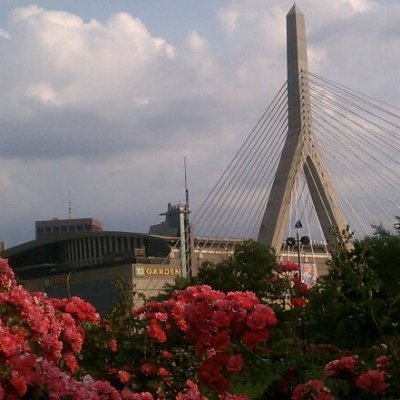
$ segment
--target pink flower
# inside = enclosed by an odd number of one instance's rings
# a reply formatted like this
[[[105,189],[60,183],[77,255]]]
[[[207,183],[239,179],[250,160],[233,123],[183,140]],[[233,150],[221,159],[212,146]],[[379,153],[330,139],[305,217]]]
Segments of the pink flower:
[[[386,371],[388,368],[390,364],[390,360],[388,356],[382,355],[383,356],[379,356],[376,360],[376,366],[378,370]]]
[[[357,358],[354,356],[347,356],[330,362],[326,365],[324,370],[326,377],[336,377],[340,378],[344,374],[350,374],[354,373],[355,368],[357,364]]]
[[[330,392],[328,388],[326,387],[324,382],[320,380],[315,379],[307,382],[303,384],[296,386],[292,393],[291,400],[335,400],[335,398]]]
[[[187,380],[186,384],[186,388],[184,392],[180,392],[176,395],[175,399],[178,400],[207,400],[207,398],[201,395],[200,391],[198,387],[195,383],[190,380]]]
[[[116,352],[117,350],[117,343],[116,339],[111,339],[109,343],[109,347],[112,352]]]
[[[360,375],[355,382],[356,387],[366,390],[370,394],[374,396],[384,396],[387,386],[385,379],[385,372],[377,370],[368,370]]]
[[[124,400],[154,400],[153,396],[150,392],[133,393],[127,390],[123,390],[121,394],[121,399]]]
[[[141,372],[145,375],[151,375],[155,374],[156,370],[157,370],[155,366],[156,365],[154,365],[150,363],[144,363],[141,367]]]
[[[126,383],[130,381],[131,377],[131,376],[128,372],[123,370],[119,370],[117,374],[119,378],[122,383]]]

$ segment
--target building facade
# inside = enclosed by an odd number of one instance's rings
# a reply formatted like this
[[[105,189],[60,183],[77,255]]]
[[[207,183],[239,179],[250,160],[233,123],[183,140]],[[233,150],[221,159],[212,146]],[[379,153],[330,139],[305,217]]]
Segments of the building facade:
[[[35,223],[35,235],[36,239],[53,236],[59,236],[67,233],[76,232],[97,232],[103,230],[103,226],[101,222],[93,218],[69,219],[59,219],[55,218],[51,220],[37,221]]]
[[[93,218],[40,221],[35,222],[36,239],[1,251],[0,255],[8,260],[16,276],[28,290],[45,292],[52,297],[63,297],[78,296],[92,303],[101,314],[109,312],[117,302],[119,281],[125,289],[133,291],[132,300],[135,293],[140,293],[147,297],[157,295],[167,283],[172,284],[177,277],[195,276],[202,262],[221,262],[233,254],[236,245],[241,243],[243,239],[199,237],[190,236],[190,226],[184,226],[186,208],[179,205],[173,206],[169,204],[164,221],[150,228],[149,234],[113,231],[104,231],[101,222]],[[294,248],[283,248],[278,257],[281,261],[288,259],[297,262],[300,254],[302,266],[310,271],[312,280],[326,268],[326,261],[329,257],[324,246],[312,244],[302,247],[300,253]]]

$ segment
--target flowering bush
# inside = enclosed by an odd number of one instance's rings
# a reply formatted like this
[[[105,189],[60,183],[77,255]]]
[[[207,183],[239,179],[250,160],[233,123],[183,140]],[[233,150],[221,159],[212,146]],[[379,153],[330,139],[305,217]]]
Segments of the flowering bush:
[[[345,356],[331,361],[325,365],[324,372],[326,381],[320,380],[311,380],[304,384],[298,385],[293,391],[292,396],[292,400],[312,399],[331,399],[329,400],[348,398],[350,399],[355,398],[359,399],[366,398],[384,398],[387,393],[390,399],[392,395],[388,393],[389,383],[393,378],[397,381],[398,377],[392,376],[390,372],[391,364],[387,356],[381,356],[376,359],[375,364],[375,369],[369,369],[364,362],[360,362],[359,357],[355,356]],[[332,387],[331,391],[328,387]]]
[[[225,293],[213,290],[207,285],[189,287],[184,290],[175,292],[169,299],[160,302],[151,301],[146,305],[133,310],[131,314],[109,328],[107,342],[113,348],[109,349],[110,356],[107,362],[113,371],[126,370],[132,378],[131,386],[155,392],[159,395],[170,397],[177,393],[185,393],[186,383],[196,381],[207,391],[212,390],[222,396],[227,396],[232,387],[232,381],[239,373],[243,374],[250,354],[268,339],[271,328],[276,325],[277,319],[271,308],[265,305],[251,292],[233,292]],[[136,345],[134,349],[128,347],[127,333],[131,341],[135,339]],[[136,364],[129,363],[128,359],[134,356],[137,360]]]
[[[48,299],[44,293],[30,293],[17,284],[13,274],[6,261],[0,260],[0,399],[75,399],[137,399],[146,398],[144,394],[135,395],[127,391],[120,392],[107,381],[94,379],[88,374],[79,379],[73,375],[79,370],[78,360],[85,338],[85,324],[99,324],[99,316],[91,305],[76,297],[62,300]],[[128,397],[132,395],[140,397]],[[145,399],[150,400],[151,396]]]
[[[303,308],[308,302],[307,296],[308,298],[309,287],[305,283],[301,281],[299,274],[300,272],[300,268],[299,264],[291,261],[284,261],[279,264],[272,274],[269,281],[270,283],[270,298],[275,301],[275,304],[279,305],[283,311],[287,310],[289,308]]]

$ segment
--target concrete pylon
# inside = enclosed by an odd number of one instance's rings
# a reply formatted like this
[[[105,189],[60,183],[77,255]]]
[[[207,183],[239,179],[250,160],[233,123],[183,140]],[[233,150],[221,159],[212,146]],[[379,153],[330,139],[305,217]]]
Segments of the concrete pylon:
[[[296,181],[300,174],[304,174],[316,212],[324,234],[327,241],[333,243],[332,228],[341,230],[346,228],[346,223],[335,195],[329,175],[320,156],[316,141],[312,129],[311,119],[310,96],[307,78],[308,69],[307,50],[304,15],[295,4],[287,15],[287,45],[288,131],[286,139],[259,232],[258,241],[271,246],[279,253],[281,249],[289,217],[292,195]]]

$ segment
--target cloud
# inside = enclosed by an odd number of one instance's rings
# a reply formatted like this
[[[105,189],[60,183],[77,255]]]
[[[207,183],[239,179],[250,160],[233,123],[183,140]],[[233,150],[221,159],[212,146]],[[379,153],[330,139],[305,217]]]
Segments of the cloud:
[[[66,216],[68,190],[72,190],[77,216],[91,215],[104,220],[106,227],[145,231],[148,224],[158,222],[158,215],[168,201],[178,202],[183,200],[183,157],[187,156],[193,206],[194,210],[206,195],[286,78],[285,16],[293,3],[288,0],[233,0],[217,10],[218,38],[207,35],[207,26],[193,23],[192,32],[182,33],[180,42],[170,43],[166,38],[154,36],[138,16],[119,12],[104,20],[84,19],[77,12],[51,11],[35,6],[14,9],[9,16],[7,25],[0,30],[0,93],[0,132],[1,190],[7,193],[1,207],[7,216],[1,235],[13,242],[27,238],[26,234],[18,236],[17,229],[32,232],[26,227],[36,219]],[[306,16],[310,70],[374,95],[398,102],[396,66],[400,61],[399,7],[366,0],[354,0],[327,2],[305,0],[300,4]]]

